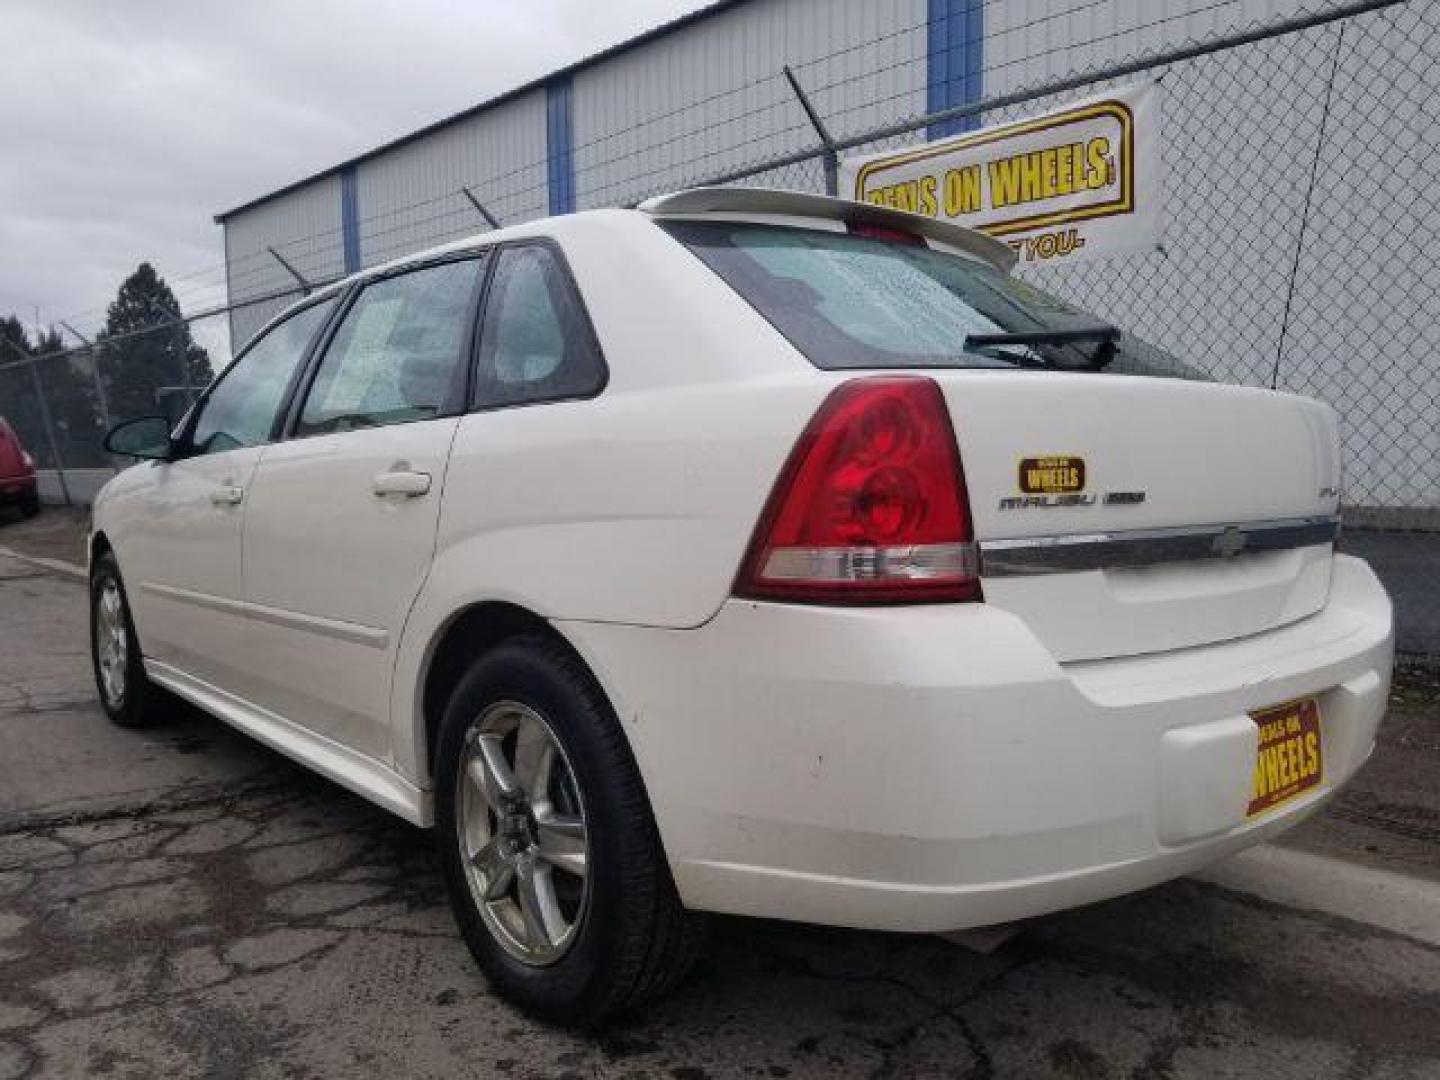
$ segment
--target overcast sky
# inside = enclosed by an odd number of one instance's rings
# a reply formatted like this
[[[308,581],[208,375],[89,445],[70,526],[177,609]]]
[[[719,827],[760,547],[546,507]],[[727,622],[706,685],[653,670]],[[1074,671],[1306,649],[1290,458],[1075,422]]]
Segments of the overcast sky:
[[[99,325],[120,281],[143,259],[151,260],[189,307],[217,300],[223,291],[221,232],[212,215],[705,4],[705,0],[84,0],[3,0],[0,4],[0,140],[0,317],[14,312],[27,324],[67,319],[87,334]]]

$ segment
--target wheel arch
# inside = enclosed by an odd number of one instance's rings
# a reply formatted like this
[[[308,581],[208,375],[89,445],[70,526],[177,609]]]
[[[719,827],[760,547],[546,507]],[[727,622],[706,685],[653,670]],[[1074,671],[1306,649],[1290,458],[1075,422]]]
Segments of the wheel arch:
[[[424,782],[433,781],[435,756],[441,719],[451,694],[475,658],[505,641],[523,635],[538,635],[559,643],[583,664],[615,709],[616,702],[597,671],[569,639],[548,620],[528,609],[515,603],[494,600],[476,602],[454,612],[433,635],[420,674],[416,703],[418,713],[415,731],[417,741],[415,762],[423,769]]]

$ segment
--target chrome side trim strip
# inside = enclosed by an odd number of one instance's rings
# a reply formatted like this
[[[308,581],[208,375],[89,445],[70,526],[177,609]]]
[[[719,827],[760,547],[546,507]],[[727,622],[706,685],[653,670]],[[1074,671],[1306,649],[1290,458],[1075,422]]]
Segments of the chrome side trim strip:
[[[1283,550],[1335,542],[1341,529],[1338,515],[1239,523],[981,541],[981,577],[995,577],[1140,567],[1172,562],[1232,557],[1243,553]]]
[[[149,581],[142,581],[139,586],[142,593],[148,594],[243,618],[246,613],[244,602],[215,595]]]
[[[248,602],[244,606],[249,618],[286,628],[303,631],[359,645],[382,650],[388,646],[389,636],[387,630]]]
[[[351,643],[382,650],[389,645],[389,633],[383,629],[218,596],[152,582],[141,582],[143,592],[234,616],[253,619],[290,629],[299,630]]]

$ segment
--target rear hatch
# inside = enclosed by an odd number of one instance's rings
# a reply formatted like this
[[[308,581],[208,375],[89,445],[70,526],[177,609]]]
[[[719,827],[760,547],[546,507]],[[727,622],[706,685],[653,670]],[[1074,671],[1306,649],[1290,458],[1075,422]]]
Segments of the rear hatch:
[[[1020,616],[1062,662],[1123,656],[1221,641],[1274,628],[1318,611],[1328,595],[1339,466],[1334,415],[1324,404],[1269,391],[1168,379],[1073,373],[984,371],[929,374],[941,384],[960,447],[981,562],[985,600]]]
[[[1210,383],[1181,361],[1006,273],[1014,258],[1007,248],[981,235],[909,215],[813,198],[792,209],[816,216],[738,220],[686,216],[660,223],[766,318],[814,366],[841,376],[903,371],[927,375],[940,386],[956,435],[978,543],[984,600],[1019,616],[1061,662],[1117,657],[1194,646],[1258,633],[1310,615],[1324,605],[1329,588],[1340,470],[1335,419],[1327,405],[1271,391]]]

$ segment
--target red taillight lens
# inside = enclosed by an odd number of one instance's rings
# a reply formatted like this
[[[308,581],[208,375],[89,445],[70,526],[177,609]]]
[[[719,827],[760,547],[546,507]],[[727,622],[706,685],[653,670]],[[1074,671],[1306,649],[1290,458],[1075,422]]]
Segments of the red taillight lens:
[[[889,603],[979,600],[980,594],[976,549],[956,440],[939,387],[932,379],[916,376],[858,378],[840,386],[825,401],[792,452],[757,527],[737,583],[737,594],[755,598],[838,603]]]
[[[846,226],[850,235],[905,246],[926,247],[924,237],[898,229],[852,222]]]

